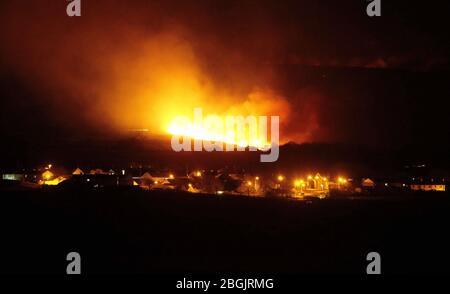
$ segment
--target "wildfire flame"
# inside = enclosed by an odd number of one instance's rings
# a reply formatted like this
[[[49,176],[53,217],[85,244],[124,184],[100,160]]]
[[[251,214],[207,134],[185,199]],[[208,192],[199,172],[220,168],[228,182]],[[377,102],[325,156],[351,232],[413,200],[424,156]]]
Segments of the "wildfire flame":
[[[224,130],[221,128],[212,128],[202,125],[195,125],[184,119],[175,119],[170,125],[168,129],[168,134],[175,135],[189,139],[223,143],[230,145],[237,146],[242,148],[253,147],[260,150],[269,150],[272,144],[266,139],[263,141],[258,134],[252,134],[248,126],[243,128],[242,132],[239,132],[233,129]],[[218,116],[214,116],[215,121],[219,121],[224,120]]]

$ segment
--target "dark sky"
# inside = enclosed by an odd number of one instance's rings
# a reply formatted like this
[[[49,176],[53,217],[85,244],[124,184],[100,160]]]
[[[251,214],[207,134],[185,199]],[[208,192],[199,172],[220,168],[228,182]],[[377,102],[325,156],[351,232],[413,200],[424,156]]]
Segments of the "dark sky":
[[[188,86],[215,93],[226,93],[235,97],[228,102],[237,104],[256,93],[258,105],[269,99],[268,109],[280,104],[279,112],[290,112],[282,126],[282,140],[302,142],[332,142],[355,143],[384,147],[420,144],[449,146],[449,119],[446,101],[449,96],[449,51],[450,1],[382,1],[382,16],[371,18],[366,15],[367,0],[336,1],[204,1],[200,0],[158,1],[96,1],[82,0],[82,16],[70,18],[65,13],[66,0],[46,1],[2,1],[0,5],[0,124],[2,135],[15,138],[38,140],[88,136],[99,131],[116,134],[130,126],[149,127],[139,109],[162,103],[160,98],[139,98],[143,90],[156,93],[166,69],[181,63],[182,70],[169,72],[171,77],[184,76]],[[215,104],[214,97],[209,96],[201,102]],[[148,113],[162,112],[151,108]],[[134,110],[138,114],[131,119]]]

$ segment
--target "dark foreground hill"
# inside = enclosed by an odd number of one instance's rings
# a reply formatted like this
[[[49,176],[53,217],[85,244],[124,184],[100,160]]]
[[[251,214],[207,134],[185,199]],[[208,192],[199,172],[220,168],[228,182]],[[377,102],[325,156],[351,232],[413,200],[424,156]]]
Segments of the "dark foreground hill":
[[[147,273],[151,274],[172,273],[259,273],[282,274],[315,273],[348,273],[365,274],[367,252],[378,251],[382,258],[383,273],[413,273],[448,272],[449,257],[446,253],[450,245],[447,237],[450,202],[447,194],[439,196],[423,195],[418,197],[370,200],[333,199],[305,202],[282,199],[261,199],[241,197],[219,197],[208,195],[203,196],[163,192],[149,192],[134,190],[56,191],[35,190],[37,191],[5,192],[0,199],[1,260],[0,273],[44,273],[65,274],[67,253],[73,251],[81,253],[83,273]]]

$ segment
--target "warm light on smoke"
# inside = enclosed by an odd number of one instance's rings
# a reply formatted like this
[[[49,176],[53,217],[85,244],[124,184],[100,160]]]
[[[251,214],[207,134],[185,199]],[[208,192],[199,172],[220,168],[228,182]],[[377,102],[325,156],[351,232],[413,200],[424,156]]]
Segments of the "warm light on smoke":
[[[216,130],[205,127],[194,127],[186,122],[175,121],[179,116],[192,117],[193,108],[200,107],[204,110],[206,120],[223,119],[227,116],[232,115],[248,116],[271,115],[281,115],[281,121],[287,121],[289,114],[289,104],[284,97],[276,94],[269,88],[260,89],[253,86],[247,93],[229,94],[238,92],[232,87],[239,88],[243,85],[226,86],[210,78],[201,68],[201,62],[192,50],[189,43],[179,38],[174,32],[162,34],[141,45],[133,55],[120,54],[120,59],[113,58],[114,69],[111,79],[111,88],[99,94],[103,97],[100,101],[117,129],[124,129],[146,128],[156,135],[172,134],[188,136],[197,139],[213,141],[219,141],[244,147],[249,145],[260,147],[266,146],[268,142],[261,142],[257,137],[247,135],[240,137],[235,134],[222,134]]]
[[[191,116],[194,108],[201,107],[205,114],[216,115],[223,119],[227,116],[280,116],[281,145],[294,138],[282,129],[287,129],[293,109],[287,99],[276,90],[276,80],[270,70],[263,70],[246,63],[238,56],[230,55],[229,51],[213,42],[207,51],[214,51],[214,55],[223,57],[227,65],[209,66],[212,57],[198,52],[199,45],[209,40],[205,37],[191,34],[176,24],[149,31],[141,26],[123,26],[115,28],[114,33],[88,22],[77,24],[69,35],[65,32],[75,25],[66,18],[60,27],[52,17],[43,17],[50,12],[36,8],[38,13],[27,16],[33,19],[38,18],[42,25],[37,27],[31,26],[30,31],[24,31],[22,26],[13,26],[16,20],[10,16],[5,20],[15,28],[14,33],[8,32],[2,39],[3,44],[15,44],[22,41],[20,48],[7,46],[2,50],[9,54],[26,57],[27,62],[19,62],[24,58],[11,58],[11,67],[32,77],[29,82],[40,85],[47,92],[42,97],[49,106],[57,109],[62,123],[73,126],[68,116],[93,128],[113,133],[127,133],[131,130],[148,130],[148,135],[165,136],[172,134],[185,135],[197,139],[223,142],[243,147],[250,146],[262,147],[268,145],[266,141],[254,136],[229,133],[225,134],[207,128],[193,129],[187,124],[174,124],[174,119],[179,116]],[[111,21],[106,13],[103,19],[89,19],[94,23]],[[50,51],[54,53],[52,58],[44,61],[39,57]],[[48,28],[52,28],[55,32],[47,35]],[[32,36],[45,36],[45,41]],[[27,37],[25,42],[17,36]],[[24,17],[22,21],[32,21]]]

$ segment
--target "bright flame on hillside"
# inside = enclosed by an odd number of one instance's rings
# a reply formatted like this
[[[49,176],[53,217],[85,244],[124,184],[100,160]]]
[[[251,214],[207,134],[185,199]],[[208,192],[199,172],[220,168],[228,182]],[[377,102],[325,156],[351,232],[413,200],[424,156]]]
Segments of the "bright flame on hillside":
[[[195,107],[193,123],[187,116],[179,116],[174,119],[168,128],[168,132],[173,135],[183,138],[183,140],[192,139],[199,141],[207,141],[217,143],[224,143],[230,146],[236,146],[239,148],[246,148],[257,149],[265,151],[270,149],[272,142],[268,138],[267,116],[261,116],[257,117],[253,116],[242,117],[244,116],[227,116],[223,117],[216,115],[209,115],[203,121],[202,114],[202,110]],[[269,131],[278,133],[278,124],[275,129],[272,124]]]

